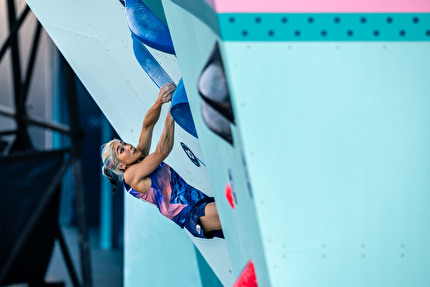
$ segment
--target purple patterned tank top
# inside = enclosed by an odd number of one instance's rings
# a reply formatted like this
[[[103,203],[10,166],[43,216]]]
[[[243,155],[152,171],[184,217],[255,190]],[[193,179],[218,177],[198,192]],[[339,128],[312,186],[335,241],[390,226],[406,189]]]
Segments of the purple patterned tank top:
[[[144,201],[155,205],[164,216],[172,220],[182,227],[184,223],[186,215],[189,209],[196,203],[207,196],[200,191],[189,185],[168,165],[162,162],[150,175],[151,181],[151,189],[146,193],[142,193],[133,189],[124,181],[125,188],[131,195]]]

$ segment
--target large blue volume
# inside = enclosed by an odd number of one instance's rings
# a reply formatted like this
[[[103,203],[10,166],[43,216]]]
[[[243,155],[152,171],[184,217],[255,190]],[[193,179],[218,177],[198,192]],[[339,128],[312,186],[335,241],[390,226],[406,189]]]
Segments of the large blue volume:
[[[174,49],[169,30],[164,23],[159,20],[141,0],[126,0],[126,9],[129,28],[134,35],[141,41],[147,45],[157,50],[172,54],[175,54]]]
[[[183,82],[182,77],[178,84],[174,94],[172,98],[172,102],[170,110],[171,115],[177,124],[181,126],[187,132],[197,138],[198,138],[191,112]]]

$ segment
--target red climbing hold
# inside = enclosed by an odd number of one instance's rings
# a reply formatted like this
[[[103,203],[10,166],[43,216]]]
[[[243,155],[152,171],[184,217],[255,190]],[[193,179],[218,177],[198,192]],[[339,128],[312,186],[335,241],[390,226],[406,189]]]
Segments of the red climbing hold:
[[[255,271],[253,262],[251,259],[246,266],[242,271],[242,272],[237,279],[233,286],[234,287],[258,287]]]
[[[233,196],[232,191],[232,189],[229,183],[227,183],[225,190],[225,194],[227,199],[229,203],[233,209],[235,208]]]

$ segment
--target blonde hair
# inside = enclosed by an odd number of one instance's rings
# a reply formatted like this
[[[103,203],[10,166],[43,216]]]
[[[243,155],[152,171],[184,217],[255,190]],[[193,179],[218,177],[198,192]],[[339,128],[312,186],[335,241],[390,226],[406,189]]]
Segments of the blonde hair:
[[[116,143],[120,143],[121,141],[117,139],[114,139],[102,145],[101,150],[101,154],[103,165],[103,169],[105,168],[116,175],[122,180],[124,175],[124,171],[118,168],[118,166],[120,163],[113,148],[114,144]]]

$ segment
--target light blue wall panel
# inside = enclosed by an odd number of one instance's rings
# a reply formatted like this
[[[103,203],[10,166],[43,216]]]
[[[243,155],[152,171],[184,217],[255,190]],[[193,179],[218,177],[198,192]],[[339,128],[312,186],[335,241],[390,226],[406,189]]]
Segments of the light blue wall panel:
[[[224,44],[230,87],[236,103],[235,109],[242,135],[244,149],[248,164],[271,282],[275,286],[426,286],[430,283],[430,276],[426,269],[430,262],[430,149],[430,80],[430,47],[428,43],[274,43],[254,42],[238,43],[230,42]]]

